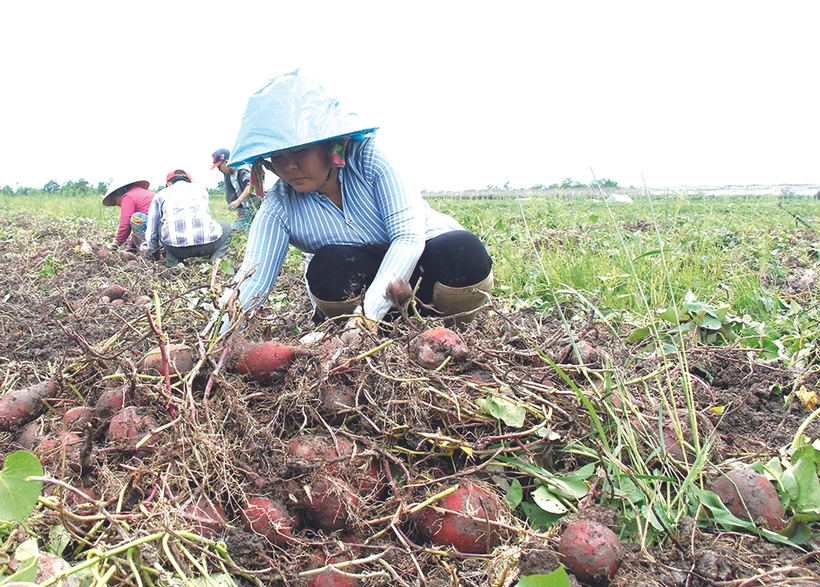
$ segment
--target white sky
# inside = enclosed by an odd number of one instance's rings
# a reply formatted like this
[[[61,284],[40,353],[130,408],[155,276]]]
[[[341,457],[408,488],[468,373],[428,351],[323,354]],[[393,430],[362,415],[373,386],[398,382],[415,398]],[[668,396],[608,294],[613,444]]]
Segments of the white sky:
[[[0,19],[0,185],[41,187],[51,179],[61,183],[82,178],[94,184],[124,175],[161,184],[167,171],[180,166],[211,187],[222,177],[209,169],[214,149],[232,148],[247,98],[274,76],[300,67],[318,78],[345,102],[380,125],[379,140],[410,181],[429,190],[485,188],[489,185],[520,187],[559,182],[568,177],[589,184],[593,173],[627,185],[667,186],[820,182],[820,38],[820,3],[809,1],[572,2],[393,1],[280,2],[145,0],[139,1],[5,1]]]

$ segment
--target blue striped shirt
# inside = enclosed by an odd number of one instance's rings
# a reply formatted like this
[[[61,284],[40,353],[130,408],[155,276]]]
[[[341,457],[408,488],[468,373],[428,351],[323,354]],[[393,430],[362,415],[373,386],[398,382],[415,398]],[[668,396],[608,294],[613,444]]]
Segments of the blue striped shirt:
[[[426,241],[449,231],[463,229],[452,217],[432,210],[418,192],[407,192],[401,179],[371,138],[362,142],[351,140],[348,144],[346,166],[338,171],[342,190],[342,210],[319,192],[300,193],[281,179],[269,191],[251,227],[243,263],[237,276],[239,280],[258,264],[256,271],[240,287],[240,301],[244,308],[256,307],[266,299],[273,287],[283,264],[289,244],[311,255],[326,245],[373,246],[387,251],[372,284],[366,291],[362,309],[367,318],[381,319],[391,307],[391,301],[384,296],[388,286],[398,278],[409,279],[424,249]]]
[[[149,252],[157,251],[161,246],[184,247],[211,243],[222,237],[222,226],[211,218],[209,206],[209,195],[204,187],[184,181],[179,181],[158,192],[149,206],[146,234]]]

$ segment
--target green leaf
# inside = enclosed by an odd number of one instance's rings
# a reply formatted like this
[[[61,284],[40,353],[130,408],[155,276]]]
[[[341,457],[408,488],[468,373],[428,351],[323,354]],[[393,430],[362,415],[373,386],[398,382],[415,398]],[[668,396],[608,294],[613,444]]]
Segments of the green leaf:
[[[526,410],[513,401],[502,397],[493,396],[489,396],[485,399],[480,399],[476,402],[488,415],[501,420],[507,425],[514,428],[519,428],[523,426],[526,418]]]
[[[63,525],[55,525],[50,527],[49,536],[49,540],[47,546],[52,553],[58,556],[62,556],[65,549],[71,541],[71,536]]]
[[[43,476],[43,468],[38,458],[30,452],[24,451],[17,451],[7,456],[3,468],[0,472],[0,520],[24,523],[33,510],[41,493],[43,483],[39,482],[27,481],[28,476]]]
[[[234,275],[235,271],[231,264],[227,260],[223,260],[220,264],[220,270],[223,274],[228,275]]]
[[[799,494],[796,500],[793,500],[793,507],[797,513],[808,512],[815,513],[820,512],[820,479],[818,481],[817,468],[813,460],[804,457],[799,459],[795,465],[790,469],[798,486]]]
[[[36,538],[30,538],[18,546],[15,552],[15,558],[18,562],[17,571],[9,576],[3,578],[0,584],[5,584],[19,582],[33,582],[36,577],[38,568],[39,552]]]
[[[542,485],[532,492],[532,498],[538,506],[546,512],[558,515],[563,515],[569,511],[568,507],[555,495],[549,491],[546,487]]]
[[[647,327],[636,328],[626,339],[626,342],[639,342],[643,340],[650,335],[650,329]]]
[[[521,502],[523,497],[523,492],[522,487],[518,479],[513,479],[507,492],[505,498],[505,500],[511,509],[515,509]]]
[[[675,307],[668,307],[659,317],[664,320],[665,320],[674,324],[678,324],[681,320],[680,313]]]
[[[534,575],[522,576],[515,587],[570,587],[571,584],[568,576],[563,566],[560,566],[559,568],[547,575]]]
[[[653,256],[657,256],[661,254],[661,250],[659,249],[655,249],[657,250],[651,250],[644,253],[638,256],[633,259],[633,262],[638,260],[642,258]]]
[[[722,323],[719,319],[707,314],[702,318],[700,322],[700,326],[709,330],[718,330],[722,327]]]
[[[530,525],[535,529],[549,529],[551,526],[563,516],[548,513],[535,504],[523,501],[520,506],[526,517]]]

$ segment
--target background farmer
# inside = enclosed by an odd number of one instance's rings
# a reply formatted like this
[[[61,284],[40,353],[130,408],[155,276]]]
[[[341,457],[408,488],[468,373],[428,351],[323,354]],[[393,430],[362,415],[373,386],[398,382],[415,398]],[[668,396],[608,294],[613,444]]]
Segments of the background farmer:
[[[180,264],[182,259],[194,257],[207,257],[212,261],[224,257],[231,240],[232,232],[227,222],[213,220],[210,214],[208,191],[203,187],[192,183],[190,175],[183,170],[179,169],[167,173],[166,181],[167,187],[159,192],[153,200],[149,209],[147,235],[149,252],[158,261],[160,254],[160,248],[164,246],[166,263],[170,267]]]
[[[236,218],[230,226],[235,230],[244,230],[248,229],[255,213],[261,203],[261,198],[251,194],[250,175],[250,170],[248,166],[233,168],[227,167],[231,152],[226,149],[219,149],[212,154],[213,164],[211,169],[217,168],[223,173],[224,179],[223,184],[228,208],[237,212]]]
[[[118,179],[110,184],[102,200],[104,206],[120,206],[120,220],[112,248],[115,248],[127,242],[131,247],[138,248],[146,241],[147,214],[155,193],[147,189],[150,184],[147,180],[125,181]]]
[[[318,308],[327,318],[358,311],[368,319],[381,320],[393,304],[387,290],[402,279],[414,283],[422,276],[418,297],[445,315],[475,310],[485,302],[492,285],[492,262],[480,240],[449,216],[432,210],[417,191],[407,191],[401,178],[372,138],[376,128],[363,123],[356,114],[344,111],[317,81],[296,72],[272,79],[266,87],[249,97],[230,165],[253,164],[252,181],[260,183],[266,167],[280,178],[267,194],[251,228],[247,248],[238,279],[258,267],[240,286],[240,300],[244,307],[254,307],[266,300],[282,267],[289,244],[310,254],[306,276],[309,292]]]

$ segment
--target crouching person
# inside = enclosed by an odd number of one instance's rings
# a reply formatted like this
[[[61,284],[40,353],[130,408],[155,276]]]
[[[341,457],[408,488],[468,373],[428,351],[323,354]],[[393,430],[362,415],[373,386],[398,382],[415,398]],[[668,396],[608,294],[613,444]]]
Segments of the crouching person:
[[[357,313],[371,320],[382,320],[395,302],[390,288],[403,281],[419,286],[416,296],[438,316],[460,315],[463,321],[469,320],[486,301],[493,284],[492,261],[479,238],[449,216],[433,210],[417,191],[407,190],[399,174],[373,139],[375,128],[362,123],[356,115],[341,108],[338,101],[314,80],[295,73],[276,78],[250,98],[230,164],[235,167],[251,163],[253,180],[260,182],[265,167],[280,178],[267,194],[252,226],[239,278],[249,275],[240,287],[240,300],[245,308],[256,307],[267,298],[281,270],[289,244],[311,255],[306,275],[310,295],[324,318]]]
[[[213,220],[210,213],[208,192],[205,188],[193,183],[189,174],[183,170],[178,169],[168,173],[166,180],[166,188],[156,194],[149,209],[147,232],[148,252],[158,261],[160,257],[160,249],[164,248],[167,267],[174,267],[181,263],[183,259],[197,257],[207,257],[212,261],[223,258],[227,252],[232,236],[232,230],[227,222]]]

